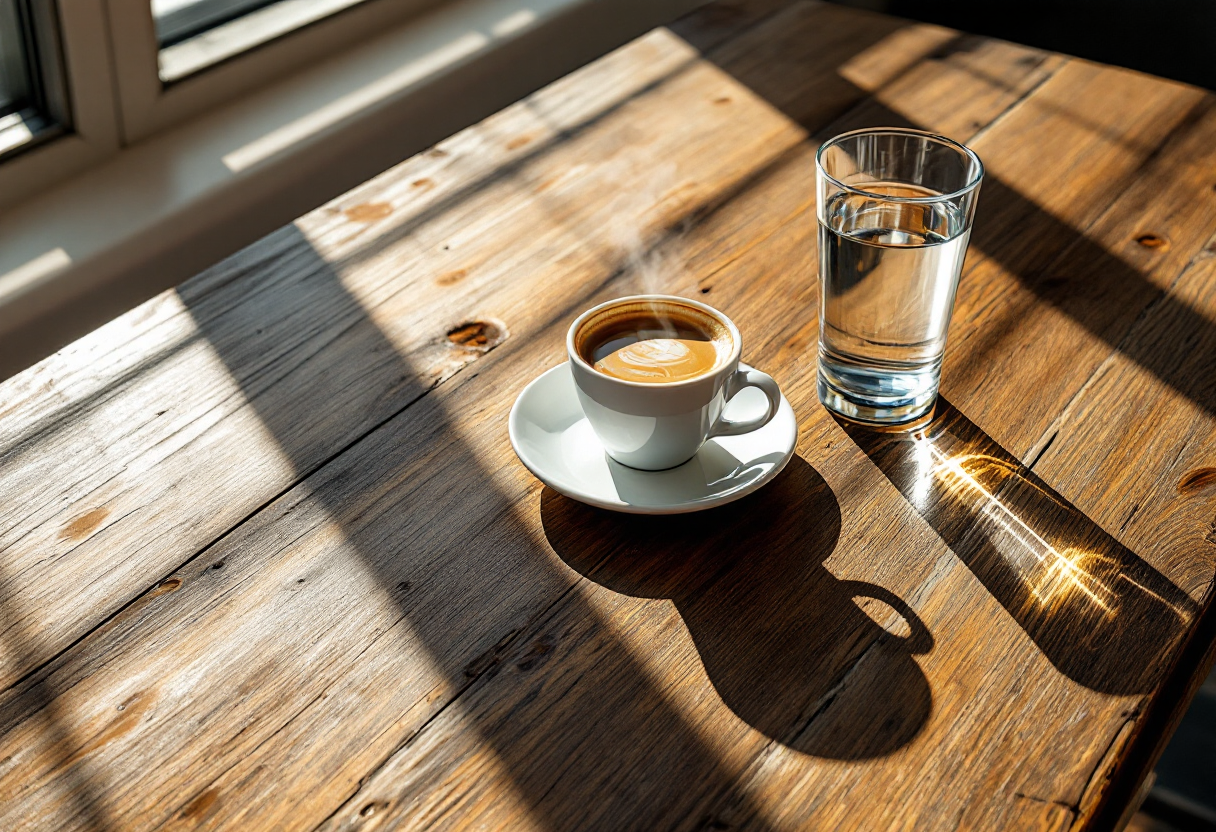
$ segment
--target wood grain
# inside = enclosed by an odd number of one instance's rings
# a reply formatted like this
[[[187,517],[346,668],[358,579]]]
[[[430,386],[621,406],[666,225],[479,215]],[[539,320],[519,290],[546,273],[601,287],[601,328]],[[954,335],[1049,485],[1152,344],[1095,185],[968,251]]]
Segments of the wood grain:
[[[1200,221],[1184,225],[1175,257],[1184,260],[1204,244],[1212,229],[1208,207],[1193,204],[1195,182],[1171,182],[1161,201],[1145,200],[1146,190],[1163,186],[1159,167],[1152,167],[1157,146],[1175,128],[1184,127],[1206,100],[1195,90],[1167,87],[1143,108],[1130,104],[1152,79],[1106,69],[1105,77],[1093,66],[1074,62],[1057,74],[995,130],[976,142],[989,170],[984,196],[988,210],[975,230],[973,250],[980,255],[961,287],[954,320],[976,317],[978,326],[967,328],[950,358],[945,374],[949,391],[956,382],[981,406],[1010,407],[1012,418],[1002,419],[1000,442],[1021,454],[1047,431],[1046,414],[1057,413],[1118,339],[1118,327],[1126,327],[1155,291],[1119,256],[1128,250],[1128,221],[1153,223],[1155,216],[1140,216],[1146,210],[1164,215],[1179,209]],[[1011,400],[1004,381],[1008,356],[1020,355],[1029,348],[1042,369],[1042,382],[1032,390],[1037,404]],[[1100,280],[1078,275],[1078,283],[1106,293],[1101,304],[1089,301],[1069,283],[1077,270],[1087,268],[1103,274]],[[1057,136],[1069,150],[1063,153],[1039,153],[1035,136]],[[1140,177],[1140,191],[1112,208],[1112,202],[1134,177]],[[1001,343],[1005,330],[1017,330],[1025,340]],[[1106,227],[1084,237],[1092,222],[1105,215]],[[1179,152],[1165,166],[1171,170],[1187,155]],[[1067,358],[1057,345],[1060,337],[1069,339]],[[1054,290],[1074,303],[1052,303]],[[1043,320],[1022,328],[1026,315]],[[1116,109],[1114,101],[1128,101],[1129,107]],[[982,340],[969,343],[970,333],[979,333]],[[1195,206],[1208,216],[1194,217]]]
[[[1211,156],[1209,98],[1189,88],[952,32],[815,4],[753,3],[696,17],[640,40],[350,193],[0,387],[4,495],[0,532],[5,690],[0,696],[0,812],[5,828],[643,828],[1068,829],[1092,823],[1180,644],[1209,600],[1214,564],[1210,410],[1212,204],[1202,198]],[[502,427],[515,390],[562,358],[561,335],[573,314],[595,301],[643,288],[702,296],[735,318],[746,335],[745,359],[771,370],[800,416],[799,456],[775,484],[732,507],[685,520],[620,519],[546,492],[514,460]],[[920,124],[975,143],[992,171],[953,329],[946,404],[923,442],[862,433],[834,421],[815,403],[814,136],[882,121]],[[1072,567],[1026,566],[1008,518],[1025,523]],[[927,447],[965,466],[927,481],[916,472]],[[965,380],[974,366],[999,367],[999,377]]]
[[[992,781],[995,794],[1004,793],[1006,804],[992,800],[987,807],[987,815],[974,811],[969,817],[976,827],[988,828],[1006,824],[1017,825],[1042,822],[1044,828],[1060,828],[1071,823],[1083,806],[1087,809],[1100,793],[1102,779],[1091,776],[1107,758],[1118,755],[1122,742],[1126,739],[1128,723],[1125,719],[1124,703],[1117,701],[1111,702],[1106,691],[1098,691],[1086,696],[1078,696],[1074,690],[1069,692],[1072,710],[1062,709],[1063,702],[1055,698],[1050,679],[1060,671],[1040,665],[1042,676],[1024,677],[1013,682],[1013,690],[1023,696],[1038,683],[1044,692],[1028,704],[1029,710],[1000,714],[989,712],[972,716],[977,708],[967,688],[960,690],[961,696],[952,697],[946,696],[943,703],[934,702],[934,710],[940,707],[958,718],[953,722],[948,715],[939,729],[942,735],[922,739],[926,747],[939,748],[962,736],[967,737],[965,750],[960,748],[958,753],[969,759],[985,759],[994,775]],[[493,779],[493,773],[477,766],[474,761],[462,757],[446,743],[429,743],[415,751],[405,751],[347,805],[348,815],[338,814],[338,818],[351,817],[365,798],[390,811],[404,813],[387,818],[386,823],[394,820],[410,825],[408,818],[418,807],[409,801],[409,796],[419,791],[426,792],[427,788],[412,779],[414,771],[430,771],[436,763],[431,760],[437,755],[446,757],[449,753],[457,759],[448,761],[445,768],[458,780],[444,781],[445,789],[434,788],[442,801],[444,795],[461,796],[482,778]],[[794,784],[799,800],[789,800],[790,776],[798,767],[787,757],[782,758],[778,771],[783,777],[777,780],[771,793],[773,799],[768,805],[791,805],[790,814],[783,820],[806,823],[809,817],[798,813],[812,809],[817,822],[847,824],[855,823],[858,828],[871,828],[875,818],[869,816],[864,820],[850,819],[846,816],[828,817],[822,813],[823,806],[832,802],[824,797],[814,798],[814,791],[805,791],[812,783],[815,790],[823,789],[824,771],[815,768],[813,775],[804,771],[803,776],[807,782]],[[1042,744],[1033,749],[1023,740],[1019,746],[1019,755],[1024,754],[1031,758],[1051,759],[1057,761],[1057,771],[1038,773],[1055,775],[1055,781],[1035,782],[1031,779],[1035,773],[1028,771],[1015,772],[1022,782],[1014,784],[1007,781],[1003,789],[998,788],[1000,767],[1011,762],[1008,757],[1010,734],[993,732],[992,725],[1022,725],[1026,719],[1034,719],[1042,730],[1034,741]],[[926,777],[926,782],[918,784],[924,791],[914,789],[908,797],[897,793],[891,803],[902,806],[915,806],[921,809],[921,814],[905,821],[909,826],[920,824],[922,829],[950,825],[957,821],[957,808],[948,801],[937,797],[937,802],[933,803],[932,796],[953,793],[963,790],[960,785],[949,781],[949,774],[944,772],[945,782]],[[1107,719],[1112,726],[1112,735],[1091,737],[1088,751],[1082,748],[1077,737],[1068,735],[1066,724],[1054,730],[1040,724],[1047,713],[1069,713],[1067,719],[1074,719],[1077,711],[1085,712],[1090,706],[1098,712],[1090,711],[1097,722]],[[516,701],[521,708],[526,703],[538,713],[547,713],[549,708],[569,707],[570,690],[562,690],[563,703],[547,699],[534,704],[536,695],[530,688],[525,687],[518,692],[520,699],[511,699],[506,707],[492,695],[486,694],[484,698],[486,708],[508,707]],[[1038,650],[1015,638],[1008,642],[1009,635],[994,637],[1002,641],[1003,648],[994,648],[994,653],[1004,656],[1018,655],[1017,665],[1024,671],[1044,659]],[[737,799],[727,794],[723,799],[725,813],[722,817],[710,815],[712,820],[725,824],[759,822],[746,806],[740,811]],[[753,297],[743,306],[759,319],[748,321],[747,331],[763,330],[773,323],[771,315],[765,315],[763,310],[774,308],[770,299],[767,305],[764,298]],[[961,681],[972,675],[974,679],[971,690],[993,684],[985,678],[991,674],[987,668],[968,674],[965,667],[951,666],[948,671],[930,674],[932,678],[948,678]],[[1131,684],[1134,689],[1144,692],[1146,681],[1120,679],[1120,672],[1112,667],[1114,674],[1103,682],[1081,675],[1080,680],[1101,688],[1113,683],[1117,686]],[[974,591],[963,589],[964,584],[947,585],[937,601],[948,607],[954,603],[949,599],[965,596],[974,598]],[[966,637],[984,626],[973,619],[970,609],[966,623],[956,621],[954,635],[957,640],[966,643]],[[1061,772],[1058,767],[1061,750],[1058,744],[1060,736],[1068,736],[1068,754],[1079,757],[1075,767]],[[1137,570],[1148,569],[1157,576],[1153,581],[1159,591],[1170,587],[1175,596],[1179,593],[1158,573],[1152,572],[1151,567],[1133,556],[1132,569],[1127,573],[1134,578]],[[1070,630],[1074,633],[1089,625],[1069,618],[1061,628],[1062,634],[1054,637],[1055,643],[1066,642]],[[719,273],[715,278],[714,291],[719,298],[730,292],[731,283],[725,274]],[[883,551],[865,539],[842,546],[847,551]],[[654,631],[663,631],[663,625],[655,623],[650,637],[640,641],[651,651],[664,641]],[[1112,551],[1125,551],[1099,528],[1089,524],[1090,533],[1106,540]],[[904,760],[901,768],[906,771],[935,771],[931,763],[920,765]],[[1081,674],[1088,661],[1080,656],[1074,660],[1065,660],[1058,655],[1054,658],[1068,666],[1068,661],[1077,661],[1079,666],[1071,668],[1074,675]],[[741,279],[739,285],[753,287],[764,284],[752,273]],[[986,754],[976,751],[977,735],[988,733],[991,746],[984,742]],[[944,575],[938,574],[916,588],[926,592],[933,583],[942,582]],[[558,640],[560,630],[538,635],[542,642]],[[966,572],[956,567],[948,570],[956,580],[965,580]],[[598,666],[597,658],[590,656],[581,660],[578,666]],[[991,625],[994,631],[1008,630],[998,624],[1000,618],[994,615]],[[891,780],[899,776],[894,772],[886,772],[891,778],[883,778],[884,786],[889,789]],[[793,388],[782,377],[784,388],[805,394],[806,388]],[[447,810],[442,803],[437,807],[429,807],[424,811],[441,813]],[[830,471],[816,459],[816,466],[831,480]],[[845,470],[856,471],[859,463],[850,459],[850,465],[842,466]],[[1185,597],[1174,597],[1174,602],[1187,609]],[[736,741],[723,743],[727,747],[737,748],[740,741],[733,737],[727,737]],[[782,255],[788,256],[787,249],[774,255],[775,262],[782,262]],[[592,708],[595,704],[584,699],[579,702],[580,707]],[[960,730],[958,726],[968,724],[976,726],[972,731]],[[765,246],[774,249],[778,243],[770,237]],[[682,669],[672,670],[671,678],[678,677]],[[586,696],[594,700],[595,695],[593,686]],[[996,446],[989,438],[983,437],[987,446]],[[872,513],[881,515],[881,508],[871,507]],[[808,444],[806,436],[807,427],[804,423],[804,439],[802,445]],[[1021,737],[1026,731],[1017,728],[1015,736]],[[471,695],[465,702],[473,703],[479,700]],[[637,624],[631,617],[630,630],[636,629]],[[650,561],[662,561],[662,555],[658,554]],[[867,495],[871,494],[871,487],[862,488]],[[899,541],[905,545],[917,545],[911,541]],[[662,734],[662,726],[656,726],[654,730]],[[454,744],[457,738],[449,736],[448,741]],[[794,610],[806,609],[793,603]],[[939,632],[933,625],[941,622],[936,619],[930,627]],[[905,572],[908,568],[905,562],[900,564]],[[687,621],[689,628],[695,627],[693,621]],[[823,732],[831,736],[831,732],[825,728]],[[579,818],[577,822],[586,822],[586,818]],[[559,548],[550,535],[550,542]],[[977,722],[971,723],[968,718],[975,718]],[[804,238],[798,242],[804,244],[808,241]],[[702,659],[708,663],[709,659],[703,655]],[[601,528],[599,537],[605,536]],[[578,675],[571,670],[568,675]],[[492,679],[487,685],[496,684]],[[842,497],[841,504],[848,503]],[[1175,641],[1179,630],[1175,629]],[[1007,769],[1004,777],[1010,777]],[[946,626],[947,634],[952,629]],[[716,688],[722,693],[720,684]],[[590,754],[587,750],[579,754]],[[572,523],[576,528],[580,523]],[[922,539],[920,546],[926,545]]]
[[[348,413],[358,412],[370,396],[383,400],[383,383],[377,386],[377,378],[397,383],[401,370],[390,360],[380,359],[384,370],[364,367],[367,397],[347,402],[318,386],[318,379],[328,378],[345,388],[349,381],[329,368],[350,361],[350,354],[375,355],[390,346],[373,337],[360,336],[358,325],[351,333],[349,323],[356,313],[349,298],[337,290],[328,267],[318,262],[310,245],[305,244],[290,230],[259,247],[250,260],[237,262],[217,270],[179,293],[195,324],[206,333],[206,346],[222,355],[223,369],[235,377],[244,398],[254,402],[228,427],[235,439],[229,443],[214,435],[199,443],[207,458],[202,463],[208,471],[231,472],[245,506],[261,495],[272,496],[274,481],[282,482],[292,472],[283,470],[283,451],[292,468],[304,470],[326,452],[321,440],[340,448],[345,431],[351,430]],[[560,242],[563,238],[573,250],[558,262],[565,272],[590,259],[594,267],[588,276],[598,281],[606,259],[608,276],[617,271],[613,261],[620,257],[621,240],[610,237],[596,250],[587,251],[585,234],[602,225],[592,212],[588,218],[588,194],[611,192],[597,184],[597,177],[619,177],[627,165],[607,165],[595,170],[594,176],[572,181],[537,175],[524,166],[519,174],[530,193],[515,197],[515,201],[531,207],[531,211],[512,218],[520,229],[545,226],[545,215],[560,210],[564,221],[553,230]],[[409,238],[389,252],[367,243],[364,218],[360,215],[353,235],[344,210],[329,255],[340,262],[344,251],[354,251],[354,263],[367,264],[369,305],[388,322],[383,328],[391,336],[398,334],[404,322],[402,312],[411,307],[414,320],[428,322],[435,312],[417,308],[414,300],[403,293],[393,294],[401,308],[374,303],[382,274],[374,269],[377,258],[390,259],[399,269],[403,254],[410,254],[418,240]],[[443,206],[445,210],[424,232],[453,242],[433,246],[445,251],[462,248],[462,233],[468,233],[467,217],[476,215],[496,221],[498,215],[489,206],[500,204],[504,194],[518,193],[518,182],[506,182],[494,193],[484,195],[476,206]],[[459,251],[462,269],[442,271],[441,275],[450,286],[460,282],[472,294],[492,285],[503,267],[528,268],[527,256],[512,263],[485,263],[501,249]],[[721,141],[727,136],[714,126],[713,117],[722,122],[729,120],[753,137],[753,147],[778,152],[782,130],[792,143],[800,137],[799,131],[791,131],[783,120],[770,116],[771,132],[757,132],[757,117],[746,118],[747,110],[710,108],[705,140]],[[620,133],[636,131],[629,119],[622,118],[598,140],[593,127],[585,143],[546,163],[546,168],[562,177],[579,168],[577,157],[603,159],[603,147],[620,147]],[[702,100],[707,77],[714,83],[730,82],[708,65],[700,73],[706,77],[674,80],[684,91],[667,98],[667,89],[647,105],[646,111],[679,113],[678,96],[688,94]],[[556,106],[570,106],[576,116],[587,116],[588,96],[574,97],[560,87],[530,102],[522,116],[536,112],[541,120],[554,120]],[[75,674],[87,674],[87,669],[54,677],[49,673],[27,681],[18,692],[28,707],[39,704],[48,692],[74,685]],[[347,403],[349,410],[325,414],[319,436],[311,424],[299,422],[295,390],[307,390],[311,401]],[[206,518],[218,509],[222,521],[226,510],[225,497],[233,492],[212,475],[187,497],[196,499],[206,493],[207,500],[189,506]],[[459,367],[467,358],[452,358],[449,341],[435,345],[436,336],[423,331],[418,349],[439,359],[429,372],[439,376]],[[659,201],[664,226],[685,207],[682,201],[694,195],[675,171],[669,187],[682,200]],[[268,263],[279,263],[281,259],[292,265],[259,285],[238,284],[238,278],[250,269]],[[719,163],[739,172],[722,177],[701,165],[696,174],[730,189],[733,176],[746,175],[749,168],[717,153]],[[249,436],[253,416],[272,428],[273,445],[252,446],[235,438]],[[428,178],[419,176],[414,172],[396,176],[397,186],[415,200],[415,193],[434,191],[418,184]],[[535,315],[544,316],[545,310],[537,308],[528,287],[507,284],[505,288]],[[147,605],[138,601],[110,624],[119,634],[129,632],[124,626],[144,612]],[[469,146],[476,148],[505,130],[501,119],[479,135],[465,136]],[[330,359],[315,359],[314,347],[301,345],[334,340],[330,332],[340,333]],[[458,158],[459,143],[421,161],[423,168],[436,166],[434,159]],[[175,507],[137,493],[128,498],[142,506],[150,504],[173,515]],[[270,467],[269,488],[257,482],[252,489],[248,474],[260,467]],[[658,135],[669,134],[672,140],[688,146],[688,137],[657,122],[652,125]],[[376,203],[393,203],[393,183],[379,183]],[[328,212],[318,214],[313,231],[318,237],[326,227],[335,225]],[[644,49],[638,49],[632,59],[654,71],[654,62]],[[740,156],[752,164],[765,159],[764,155],[740,146]],[[541,238],[537,256],[547,260],[552,254],[553,243]],[[280,303],[284,296],[272,290],[285,282],[293,299],[287,306]],[[215,457],[215,452],[231,446],[232,462],[225,463]],[[230,382],[215,396],[221,401],[234,398]],[[303,370],[289,357],[297,350],[309,362]],[[459,270],[480,276],[453,282],[450,275]],[[693,143],[686,152],[697,159],[710,158]],[[212,572],[232,566],[219,557],[211,564]],[[416,393],[408,385],[396,400],[406,402]],[[504,145],[518,140],[518,125],[506,122],[515,136],[504,140]],[[619,202],[601,203],[599,211],[621,209]],[[184,370],[195,375],[192,387],[199,386],[198,366]],[[437,305],[451,305],[451,296],[434,298]],[[613,73],[612,62],[593,71]],[[190,581],[174,575],[175,589]],[[639,164],[657,150],[651,147],[634,165]],[[532,186],[546,195],[538,200],[531,194]],[[676,49],[677,66],[688,56]],[[214,409],[213,403],[203,400],[204,413]],[[159,378],[156,388],[164,392],[167,382]],[[519,232],[504,231],[506,239],[515,239]],[[80,728],[87,736],[93,717]],[[144,563],[127,565],[136,574]],[[644,222],[635,209],[632,222]],[[197,435],[184,437],[186,448]],[[641,208],[650,210],[650,199],[646,199]],[[172,494],[177,483],[170,483],[167,491]],[[358,204],[359,194],[346,201]],[[363,330],[377,334],[373,327],[364,326]],[[627,60],[624,69],[629,72],[633,65]],[[515,311],[500,306],[495,311]],[[409,219],[401,224],[409,231]],[[239,308],[239,319],[231,317]],[[451,331],[444,325],[438,332]],[[423,272],[431,273],[432,263]]]
[[[475,210],[494,226],[502,191],[520,192],[516,182],[487,195],[486,181],[504,177],[503,166],[522,165],[560,132],[574,129],[669,76],[687,95],[704,96],[678,74],[695,53],[660,33],[585,71],[600,95],[575,96],[559,84],[402,167],[371,196],[355,192],[301,225],[272,235],[249,254],[136,311],[93,339],[15,379],[6,430],[3,488],[24,498],[4,504],[5,592],[22,598],[24,658],[4,655],[3,680],[8,684],[57,652],[147,589],[149,573],[162,577],[349,443],[481,354],[455,347],[445,336],[449,329],[488,311],[482,292],[530,256],[519,250],[514,263],[485,250],[465,251],[466,218]],[[521,228],[548,228],[547,234],[530,235],[533,258],[567,257],[566,267],[620,257],[611,238],[590,247],[571,226],[545,221],[548,206],[564,193],[559,179],[573,164],[548,176],[550,198],[528,202],[530,215],[515,218]],[[274,410],[277,390],[308,389],[323,408],[317,418],[264,428],[255,402],[263,397]],[[751,158],[762,160],[799,137],[772,117],[767,131],[757,119]],[[324,355],[337,356],[351,350],[370,356],[355,387],[313,353],[337,341]],[[80,514],[104,507],[109,519],[82,541],[60,539],[60,531]],[[373,327],[358,326],[386,288],[399,294],[384,336]],[[373,201],[398,206],[394,222],[351,222],[343,209]],[[421,307],[409,299],[407,286],[443,281],[450,284]],[[339,274],[358,269],[366,275],[366,297],[356,298],[339,283]],[[386,253],[385,248],[433,215],[443,215],[438,226],[404,242]],[[386,275],[410,262],[420,265],[407,283],[387,283]],[[251,289],[238,278],[261,267],[277,270]],[[53,379],[53,390],[26,404],[30,388]],[[397,351],[423,369],[403,379]],[[534,146],[505,151],[506,143],[530,135]],[[309,239],[327,239],[328,263],[319,256]],[[239,356],[215,352],[237,342],[248,349]],[[673,169],[664,187],[683,185],[686,178]],[[71,607],[56,601],[71,586]],[[69,403],[49,413],[50,403],[65,399]],[[725,125],[729,113],[709,109]],[[240,304],[240,320],[224,314]],[[451,276],[463,269],[467,276],[456,284]],[[283,285],[293,300],[282,304]]]

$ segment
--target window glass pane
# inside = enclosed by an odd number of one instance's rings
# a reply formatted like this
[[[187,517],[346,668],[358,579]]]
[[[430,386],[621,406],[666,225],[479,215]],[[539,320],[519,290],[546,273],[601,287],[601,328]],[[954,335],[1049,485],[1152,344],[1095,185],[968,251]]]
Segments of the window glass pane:
[[[160,47],[160,78],[167,82],[174,81],[363,1],[359,0],[150,0]]]
[[[0,158],[61,133],[69,122],[65,81],[59,50],[55,4],[44,0],[0,0]]]
[[[254,10],[271,4],[274,0],[152,0],[152,7],[159,44],[163,47],[186,39]]]
[[[0,0],[0,116],[12,113],[28,105],[30,96],[28,57],[19,11],[16,0]]]

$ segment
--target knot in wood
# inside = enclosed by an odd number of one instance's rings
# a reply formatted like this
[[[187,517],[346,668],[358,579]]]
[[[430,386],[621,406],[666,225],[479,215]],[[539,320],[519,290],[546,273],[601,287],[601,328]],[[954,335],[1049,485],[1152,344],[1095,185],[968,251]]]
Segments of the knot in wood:
[[[491,319],[464,322],[448,330],[447,337],[452,344],[458,347],[479,352],[487,352],[502,343],[508,335],[505,325],[498,321]]]
[[[1136,238],[1136,242],[1143,247],[1151,249],[1163,249],[1168,247],[1168,240],[1162,236],[1150,233],[1140,235]]]
[[[387,808],[388,803],[374,801],[363,806],[358,813],[361,818],[371,817]]]
[[[389,217],[393,212],[393,206],[386,202],[370,202],[349,207],[342,212],[350,222],[365,223],[372,223]]]
[[[1190,470],[1180,478],[1177,488],[1179,493],[1186,494],[1195,492],[1216,484],[1216,467],[1204,467]]]

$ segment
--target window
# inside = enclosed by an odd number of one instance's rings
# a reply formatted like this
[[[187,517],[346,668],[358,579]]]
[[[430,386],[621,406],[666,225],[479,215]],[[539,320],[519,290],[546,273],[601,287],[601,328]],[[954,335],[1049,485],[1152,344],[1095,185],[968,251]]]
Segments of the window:
[[[218,0],[151,0],[160,52],[158,57],[159,75],[163,82],[173,82],[354,5],[363,0]]]
[[[0,0],[0,207],[26,197],[142,139],[354,45],[447,0]]]
[[[207,30],[270,4],[269,0],[151,0],[152,10],[158,42],[162,49],[197,35]]]
[[[135,141],[317,61],[345,47],[352,46],[444,0],[107,0],[122,124],[127,140]]]
[[[58,33],[48,5],[22,0],[0,0],[0,159],[63,131],[70,125],[63,92],[63,76],[58,49]]]

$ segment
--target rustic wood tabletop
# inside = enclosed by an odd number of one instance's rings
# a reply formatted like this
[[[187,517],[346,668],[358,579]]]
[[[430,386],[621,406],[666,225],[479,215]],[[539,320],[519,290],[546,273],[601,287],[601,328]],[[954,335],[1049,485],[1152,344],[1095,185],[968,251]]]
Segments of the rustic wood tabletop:
[[[800,0],[720,2],[642,38],[389,171],[0,385],[0,829],[79,829],[1069,829],[1114,827],[1211,658],[1216,528],[1216,124],[1214,97],[1192,87],[948,30]],[[699,297],[730,315],[744,332],[744,359],[776,377],[800,420],[797,456],[773,484],[726,508],[680,518],[630,518],[584,507],[544,488],[517,462],[507,438],[506,414],[526,382],[564,360],[564,329],[590,304],[644,289]],[[832,419],[816,400],[817,282],[812,155],[821,140],[857,125],[917,125],[969,143],[988,167],[953,320],[937,420],[916,437],[859,430]]]

